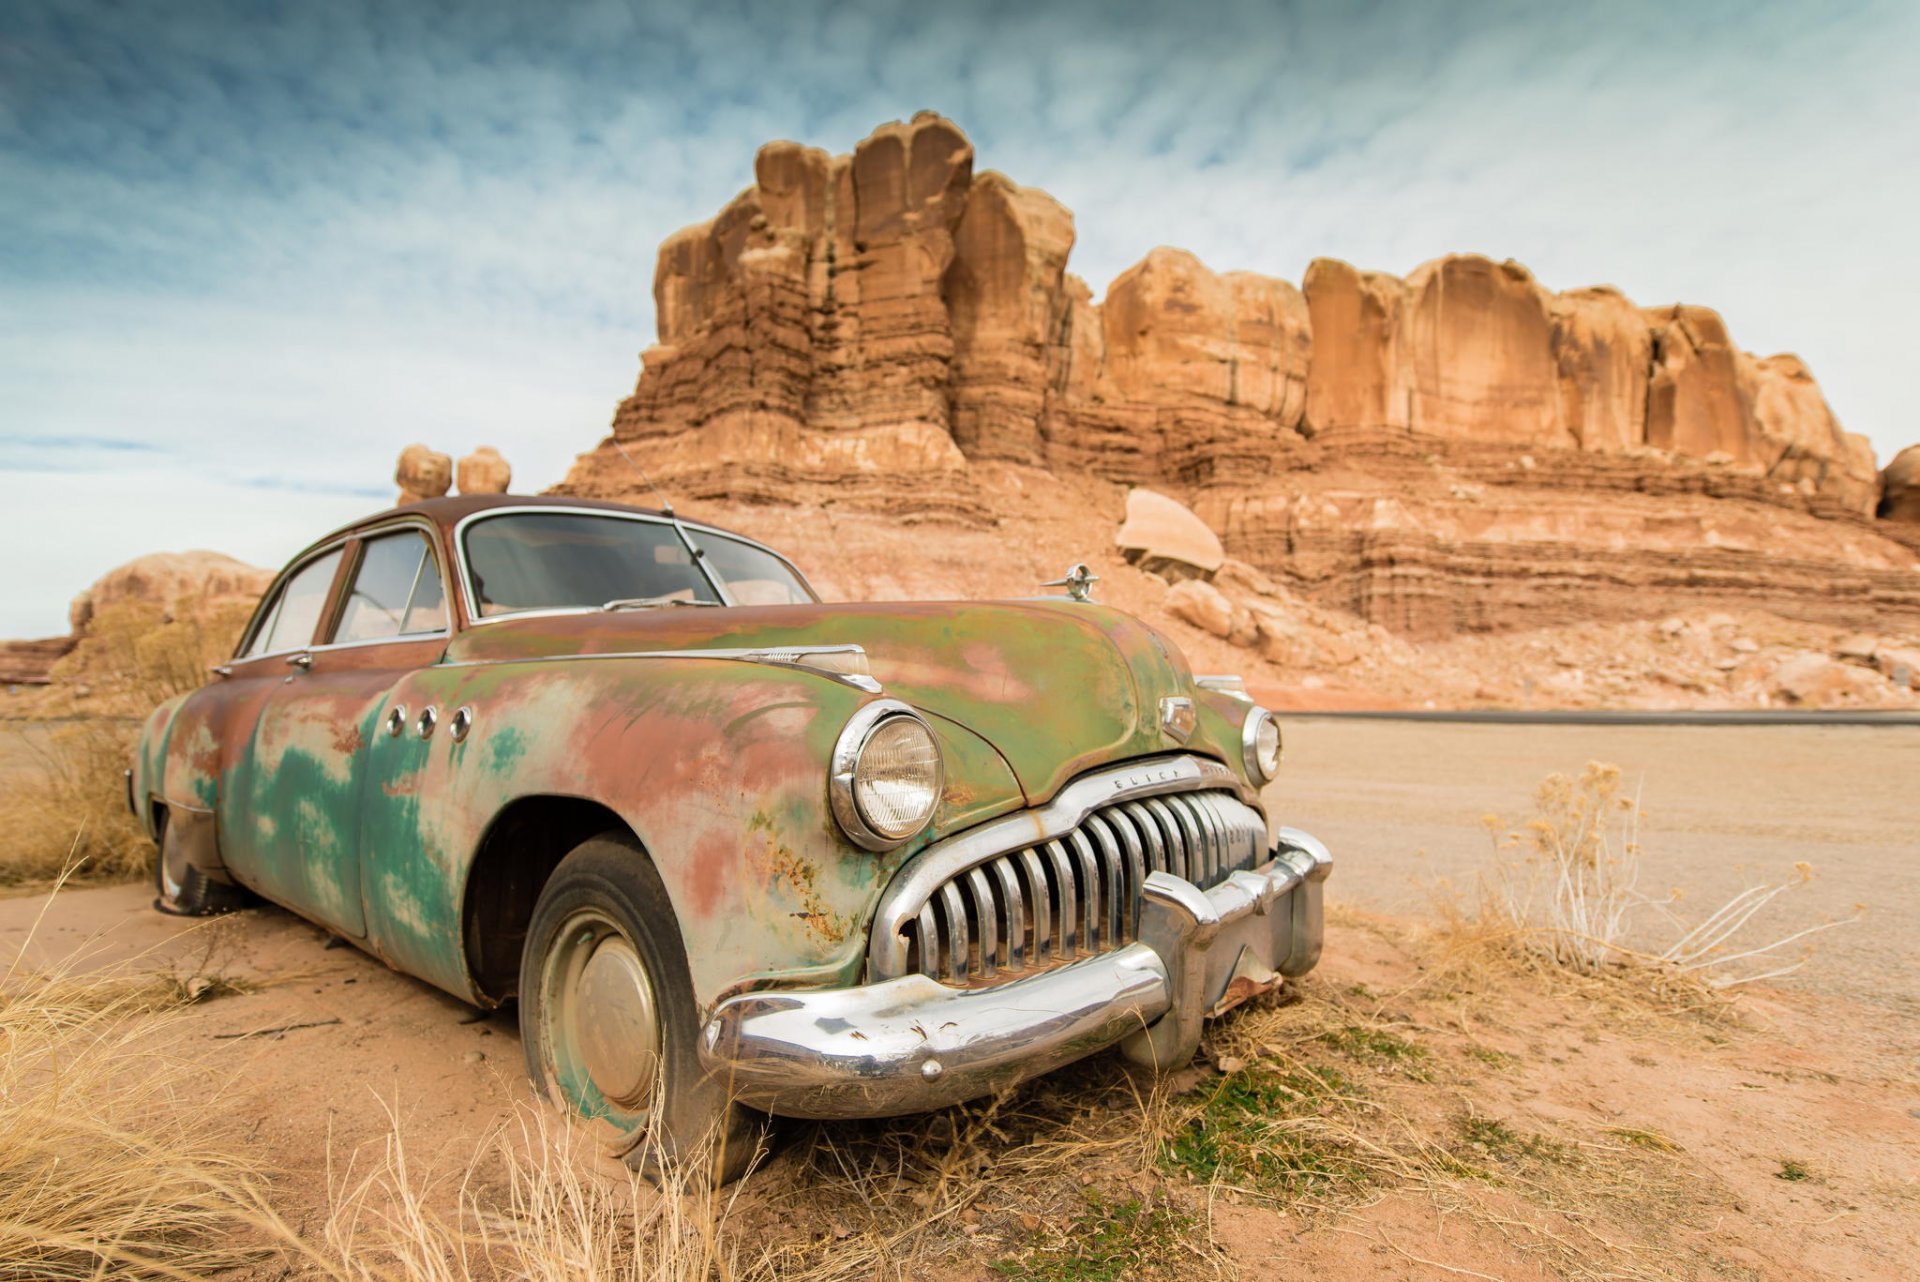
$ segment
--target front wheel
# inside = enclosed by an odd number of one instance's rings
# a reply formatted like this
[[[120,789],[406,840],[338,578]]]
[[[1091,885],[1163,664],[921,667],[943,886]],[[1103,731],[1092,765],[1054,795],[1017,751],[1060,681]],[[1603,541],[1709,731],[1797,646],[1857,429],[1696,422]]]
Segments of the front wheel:
[[[519,1016],[528,1071],[538,1092],[580,1115],[610,1125],[628,1165],[657,1177],[668,1165],[724,1183],[744,1174],[758,1154],[758,1134],[751,1113],[732,1102],[699,1062],[699,1022],[684,947],[665,888],[643,850],[627,835],[609,833],[581,843],[561,862],[541,893],[530,923],[521,962]]]

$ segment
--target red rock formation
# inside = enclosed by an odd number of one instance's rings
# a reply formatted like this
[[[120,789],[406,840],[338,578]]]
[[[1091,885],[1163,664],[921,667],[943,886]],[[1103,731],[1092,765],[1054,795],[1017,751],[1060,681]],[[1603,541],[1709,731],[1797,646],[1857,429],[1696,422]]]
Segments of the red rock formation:
[[[1525,268],[1510,260],[1500,265],[1474,254],[1443,258],[1419,267],[1406,281],[1411,300],[1406,323],[1406,346],[1413,374],[1410,425],[1414,431],[1442,437],[1550,448],[1576,443],[1561,421],[1549,297]]]
[[[74,648],[75,638],[70,635],[51,638],[28,640],[0,641],[0,688],[23,686],[44,686],[50,684],[53,666]]]
[[[209,551],[146,554],[110,571],[73,599],[68,614],[73,635],[83,636],[97,613],[125,603],[151,606],[168,615],[180,607],[200,613],[225,604],[254,604],[274,577],[274,572],[247,564],[225,554]]]
[[[1920,445],[1906,447],[1895,455],[1881,474],[1878,514],[1882,519],[1904,525],[1920,525]]]
[[[1616,453],[1645,443],[1652,333],[1638,309],[1611,286],[1568,291],[1553,297],[1550,305],[1559,394],[1560,426],[1581,450]]]
[[[1841,622],[1920,608],[1913,543],[1868,525],[1879,484],[1865,440],[1842,431],[1801,362],[1742,354],[1711,309],[1680,305],[1644,311],[1609,287],[1550,293],[1522,265],[1466,254],[1433,260],[1403,279],[1320,258],[1298,288],[1272,277],[1217,272],[1184,250],[1157,248],[1111,283],[1102,302],[1066,268],[1074,237],[1072,214],[1042,192],[973,168],[973,148],[951,122],[926,114],[882,127],[843,157],[785,142],[760,149],[753,184],[709,222],[679,232],[662,245],[655,282],[660,337],[614,421],[614,439],[677,498],[767,502],[823,501],[990,524],[1021,521],[1025,504],[1050,501],[1043,485],[1005,507],[982,479],[1002,464],[1151,487],[1187,498],[1235,557],[1287,589],[1417,635],[1673,610],[1704,599],[1742,608],[1803,600],[1805,617]],[[642,487],[627,462],[605,447],[581,457],[563,488],[577,493],[628,494]],[[1888,480],[1889,513],[1903,513],[1914,482]]]

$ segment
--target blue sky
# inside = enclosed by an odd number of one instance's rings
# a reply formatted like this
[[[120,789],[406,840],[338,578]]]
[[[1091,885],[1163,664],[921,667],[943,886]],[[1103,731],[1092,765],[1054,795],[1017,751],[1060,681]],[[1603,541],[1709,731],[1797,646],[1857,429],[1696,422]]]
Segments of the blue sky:
[[[0,600],[0,637],[60,632],[69,596],[105,569],[144,550],[211,547],[272,565],[328,526],[388,502],[394,455],[414,439],[456,454],[493,443],[515,464],[517,489],[544,488],[601,435],[654,332],[650,288],[655,245],[749,184],[755,147],[782,136],[845,152],[877,123],[932,107],[970,131],[980,166],[1050,191],[1077,213],[1073,268],[1098,290],[1157,243],[1191,248],[1212,266],[1298,277],[1319,254],[1400,273],[1449,250],[1519,258],[1553,289],[1610,281],[1644,305],[1683,300],[1720,308],[1743,347],[1803,354],[1847,427],[1870,434],[1882,458],[1920,437],[1908,389],[1920,286],[1920,7],[1909,3],[1616,5],[1474,4],[812,4],[57,4],[12,0],[0,10],[0,525],[14,585]]]

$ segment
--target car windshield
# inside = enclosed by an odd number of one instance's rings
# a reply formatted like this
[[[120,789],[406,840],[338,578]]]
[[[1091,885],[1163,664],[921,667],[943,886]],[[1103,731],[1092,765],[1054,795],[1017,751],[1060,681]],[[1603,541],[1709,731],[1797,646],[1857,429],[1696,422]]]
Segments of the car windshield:
[[[475,521],[465,532],[464,545],[473,598],[481,618],[534,610],[722,604],[674,527],[668,522],[573,512],[519,512]],[[733,601],[743,605],[804,603],[818,600],[799,575],[779,557],[748,543],[704,530],[688,532]]]

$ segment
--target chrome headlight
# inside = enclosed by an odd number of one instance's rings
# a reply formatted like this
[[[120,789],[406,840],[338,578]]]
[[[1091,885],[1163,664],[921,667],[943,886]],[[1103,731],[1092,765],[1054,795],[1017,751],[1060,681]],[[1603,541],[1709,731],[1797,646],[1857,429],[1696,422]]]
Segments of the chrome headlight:
[[[855,843],[873,852],[894,849],[923,829],[932,817],[943,790],[943,764],[933,731],[909,706],[896,700],[880,699],[861,707],[843,730],[835,745],[830,772],[830,802],[838,824]]]
[[[1250,710],[1243,724],[1242,744],[1244,765],[1248,774],[1256,784],[1265,785],[1276,776],[1279,768],[1282,749],[1282,739],[1278,721],[1274,714],[1263,708],[1256,707]]]

